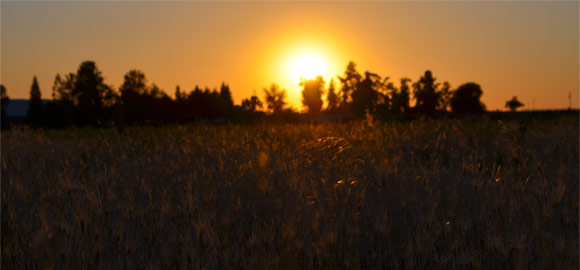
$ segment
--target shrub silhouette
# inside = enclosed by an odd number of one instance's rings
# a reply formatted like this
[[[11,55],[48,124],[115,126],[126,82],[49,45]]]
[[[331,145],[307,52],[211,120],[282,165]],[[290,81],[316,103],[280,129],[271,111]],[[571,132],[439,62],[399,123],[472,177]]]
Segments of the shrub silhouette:
[[[514,112],[520,107],[524,106],[524,104],[519,101],[516,96],[512,96],[514,97],[510,100],[506,102],[505,107],[510,109],[510,111]]]
[[[470,82],[471,83],[466,83],[458,87],[458,89],[453,92],[450,102],[451,108],[454,113],[477,113],[485,111],[485,105],[481,103],[480,98],[483,93],[480,86],[478,84]]]
[[[286,91],[286,90],[280,88],[277,84],[273,83],[270,87],[269,89],[265,88],[263,89],[265,94],[267,107],[272,114],[277,114],[282,112],[284,108],[285,105],[287,104],[285,100],[287,96]]]
[[[257,96],[253,95],[250,99],[244,99],[241,106],[243,110],[251,112],[255,112],[258,111],[258,108],[263,108],[263,104],[259,98]]]

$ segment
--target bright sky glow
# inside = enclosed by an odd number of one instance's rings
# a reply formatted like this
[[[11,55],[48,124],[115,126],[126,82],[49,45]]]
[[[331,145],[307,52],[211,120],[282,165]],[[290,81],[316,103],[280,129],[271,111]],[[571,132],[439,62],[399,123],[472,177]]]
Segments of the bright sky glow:
[[[298,81],[302,79],[314,79],[318,75],[322,76],[327,74],[327,69],[325,64],[320,58],[315,55],[306,54],[298,57],[294,61],[291,66],[291,76]]]
[[[530,109],[568,108],[568,94],[572,93],[572,106],[578,108],[579,98],[579,1],[439,1],[257,2],[147,1],[0,1],[1,24],[0,81],[6,87],[11,98],[28,98],[33,76],[38,77],[43,99],[50,98],[55,75],[75,72],[82,61],[93,60],[104,75],[106,82],[118,89],[126,72],[135,68],[143,71],[149,82],[154,83],[172,96],[177,85],[187,92],[197,86],[214,88],[225,82],[231,86],[235,104],[255,93],[263,98],[262,89],[275,82],[288,91],[288,102],[297,109],[301,109],[299,77],[311,77],[320,72],[326,83],[341,74],[350,60],[356,61],[359,73],[370,71],[389,78],[397,86],[401,77],[408,77],[415,81],[429,68],[439,82],[448,81],[454,89],[465,82],[475,82],[481,85],[483,92],[482,100],[490,110],[503,109],[506,101],[515,95]]]

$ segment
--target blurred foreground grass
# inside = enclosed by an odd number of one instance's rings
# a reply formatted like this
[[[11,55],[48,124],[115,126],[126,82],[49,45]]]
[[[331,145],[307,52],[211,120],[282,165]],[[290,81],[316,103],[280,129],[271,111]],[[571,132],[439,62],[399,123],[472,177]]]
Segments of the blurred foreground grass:
[[[579,264],[579,125],[577,117],[557,119],[500,122],[487,120],[427,120],[399,123],[382,123],[367,121],[313,125],[198,125],[157,128],[130,128],[120,135],[113,130],[82,129],[58,131],[36,131],[21,129],[2,132],[1,235],[2,269],[90,269],[289,268],[293,269],[424,268],[577,268]]]

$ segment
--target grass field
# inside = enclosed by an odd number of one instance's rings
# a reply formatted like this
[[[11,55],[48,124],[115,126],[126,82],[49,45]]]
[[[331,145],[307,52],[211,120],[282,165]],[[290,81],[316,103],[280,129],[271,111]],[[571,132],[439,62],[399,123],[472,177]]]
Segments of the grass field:
[[[2,269],[195,269],[199,268],[294,269],[322,269],[509,268],[579,268],[579,120],[577,116],[554,119],[511,121],[475,120],[425,120],[385,123],[366,121],[314,125],[304,124],[268,125],[192,125],[157,128],[129,128],[119,135],[115,130],[81,129],[58,131],[37,131],[18,129],[2,132],[1,237]]]

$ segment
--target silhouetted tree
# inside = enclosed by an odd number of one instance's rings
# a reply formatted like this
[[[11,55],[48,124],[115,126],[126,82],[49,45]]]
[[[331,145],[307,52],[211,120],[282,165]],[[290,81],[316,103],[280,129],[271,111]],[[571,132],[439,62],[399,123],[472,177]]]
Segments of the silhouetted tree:
[[[283,109],[286,104],[285,100],[287,96],[286,94],[286,90],[282,89],[280,89],[278,85],[274,83],[270,86],[270,88],[269,89],[265,88],[263,89],[265,94],[267,107],[270,111],[271,113],[276,114],[282,112]]]
[[[454,113],[477,113],[485,111],[485,104],[481,103],[480,98],[483,93],[480,86],[478,84],[470,82],[459,86],[457,90],[453,91],[452,96],[450,102],[451,108]]]
[[[152,109],[145,107],[145,100],[147,93],[147,88],[145,74],[138,70],[130,70],[124,77],[124,81],[119,90],[120,90],[122,103],[121,113],[121,117],[126,123],[131,124],[137,121],[143,121],[146,117],[145,115]]]
[[[171,110],[173,103],[170,97],[161,89],[153,83],[148,91],[145,96],[146,98],[146,106],[152,108],[148,115],[147,119],[156,123],[162,123],[167,122],[171,120]]]
[[[72,96],[78,108],[79,125],[99,125],[107,115],[105,108],[113,105],[115,100],[115,95],[111,87],[105,84],[103,77],[93,61],[86,61],[81,64],[76,75],[75,85],[72,94]]]
[[[399,90],[394,92],[391,97],[391,110],[395,113],[403,113],[408,112],[410,107],[409,103],[410,99],[410,88],[407,83],[412,80],[408,78],[402,78],[400,81],[400,86]]]
[[[173,102],[166,93],[154,84],[148,86],[145,74],[138,70],[130,70],[124,77],[124,82],[120,88],[122,104],[121,113],[122,118],[127,124],[144,123],[160,123],[169,121],[173,118],[174,119],[176,114],[173,107]]]
[[[262,102],[261,102],[257,96],[253,95],[250,99],[244,99],[242,102],[242,106],[243,110],[251,112],[255,112],[258,111],[258,108],[262,108],[263,106]]]
[[[300,84],[303,86],[302,95],[302,101],[303,105],[308,107],[308,113],[313,116],[317,116],[320,112],[322,107],[323,102],[322,99],[322,95],[324,91],[324,81],[322,76],[318,76],[314,79],[306,80],[302,80]]]
[[[56,75],[52,90],[52,94],[53,100],[57,101],[61,103],[68,103],[75,106],[74,102],[73,93],[76,82],[76,76],[74,73],[70,73],[63,78],[58,74]]]
[[[421,78],[417,82],[413,84],[414,92],[414,98],[416,102],[414,109],[418,112],[427,114],[431,114],[435,113],[439,105],[440,99],[440,94],[441,93],[437,92],[438,84],[435,83],[436,79],[432,75],[431,71],[427,70]]]
[[[37,126],[41,124],[43,115],[43,107],[40,90],[36,76],[34,76],[30,92],[30,100],[27,115],[27,121],[32,125]]]
[[[1,115],[1,120],[0,118],[1,124],[1,129],[5,129],[9,127],[8,118],[6,112],[6,107],[7,107],[10,100],[7,94],[7,90],[6,90],[5,86],[0,84],[0,89],[1,101],[0,105]]]
[[[510,100],[506,102],[505,107],[510,109],[510,111],[514,112],[519,108],[525,105],[519,101],[516,96],[512,96],[514,97]]]
[[[440,94],[440,100],[439,105],[436,110],[444,111],[448,111],[451,105],[451,99],[453,95],[453,93],[451,90],[451,86],[448,81],[443,82],[443,83],[441,87]]]
[[[223,110],[223,103],[219,93],[218,94],[217,89],[211,90],[207,87],[203,90],[197,85],[194,90],[189,94],[185,104],[183,116],[185,114],[186,118],[201,119],[214,119],[220,117],[224,117]]]
[[[229,107],[233,107],[233,101],[231,92],[229,86],[224,82],[222,82],[222,84],[220,88],[220,91],[219,96],[221,101],[225,106]]]
[[[381,82],[380,76],[377,75],[370,72],[365,72],[365,79],[357,83],[356,87],[352,94],[352,108],[354,113],[360,116],[365,114],[366,111],[373,111],[374,107],[378,100],[378,93],[376,89],[377,84]]]
[[[338,97],[336,93],[335,92],[335,86],[334,79],[332,78],[329,83],[327,95],[327,111],[332,112],[334,112],[338,107]]]
[[[160,88],[154,83],[151,86],[149,91],[145,93],[147,94],[146,95],[150,96],[156,99],[164,99],[169,97],[165,91]]]
[[[340,107],[344,108],[348,107],[348,103],[352,102],[352,95],[356,88],[362,77],[356,70],[356,65],[354,61],[350,61],[347,66],[343,77],[338,77],[342,84],[341,91],[341,102]]]
[[[228,85],[224,82],[223,81],[220,88],[218,104],[219,110],[219,117],[230,119],[232,116],[233,111],[234,107],[232,96],[229,85]]]
[[[390,110],[390,109],[392,105],[392,100],[393,96],[397,93],[398,89],[396,88],[392,82],[389,82],[390,77],[385,77],[385,79],[378,85],[377,90],[379,97],[378,103],[382,105],[382,107],[386,110]]]
[[[63,78],[58,74],[56,75],[52,89],[52,101],[45,105],[45,113],[46,117],[44,123],[46,126],[56,128],[64,128],[76,122],[77,111],[75,101],[73,97],[73,92],[76,81],[76,76],[74,73],[70,73]]]
[[[187,97],[186,93],[182,92],[179,86],[176,86],[175,97],[176,101],[181,101],[186,99]]]

